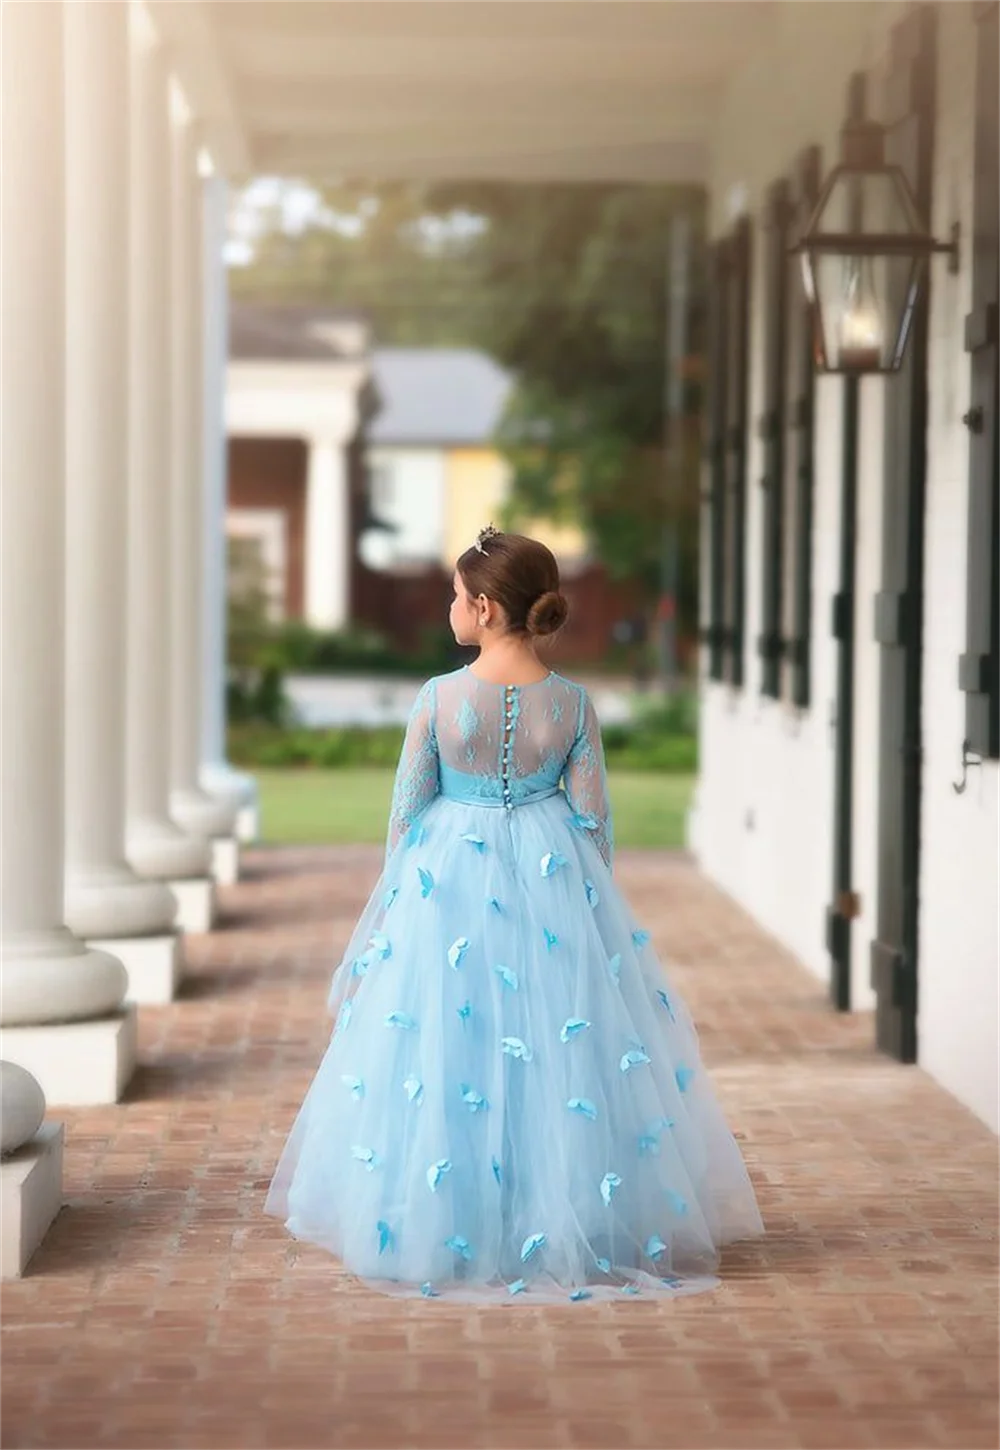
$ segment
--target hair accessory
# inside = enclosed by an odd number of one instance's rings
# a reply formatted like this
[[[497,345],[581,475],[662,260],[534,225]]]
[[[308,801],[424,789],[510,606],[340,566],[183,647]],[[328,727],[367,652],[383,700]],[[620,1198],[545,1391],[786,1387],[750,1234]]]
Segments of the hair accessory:
[[[486,555],[487,551],[484,545],[493,539],[499,537],[500,531],[495,528],[492,524],[489,524],[479,532],[474,546],[479,553]]]

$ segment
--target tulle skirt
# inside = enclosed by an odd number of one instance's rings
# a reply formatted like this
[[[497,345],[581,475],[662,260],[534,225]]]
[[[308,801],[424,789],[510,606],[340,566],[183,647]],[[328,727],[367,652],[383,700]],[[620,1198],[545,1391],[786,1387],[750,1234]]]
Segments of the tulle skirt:
[[[296,1236],[328,1248],[351,1271],[385,1292],[524,1302],[690,1293],[714,1286],[720,1246],[764,1232],[748,1174],[700,1059],[695,1028],[594,844],[559,793],[511,811],[437,798],[389,860],[334,976],[330,1004],[337,1017],[333,1035],[280,1158],[265,1206]]]

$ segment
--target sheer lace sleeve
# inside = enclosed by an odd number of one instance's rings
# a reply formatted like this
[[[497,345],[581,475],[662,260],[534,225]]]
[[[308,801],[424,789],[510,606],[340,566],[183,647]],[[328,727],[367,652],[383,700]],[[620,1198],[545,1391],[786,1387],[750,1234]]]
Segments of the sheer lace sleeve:
[[[564,779],[568,800],[582,827],[590,832],[606,863],[611,867],[613,852],[613,828],[607,786],[603,747],[597,715],[588,696],[584,691],[581,695],[580,718],[576,737],[565,766]]]
[[[387,849],[390,855],[415,823],[439,790],[439,760],[434,725],[435,690],[433,679],[422,687],[413,706],[395,779],[390,816]]]

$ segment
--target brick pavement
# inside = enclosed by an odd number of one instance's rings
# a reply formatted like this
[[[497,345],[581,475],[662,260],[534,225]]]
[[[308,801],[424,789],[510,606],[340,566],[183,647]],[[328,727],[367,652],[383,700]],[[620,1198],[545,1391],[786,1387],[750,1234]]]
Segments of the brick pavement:
[[[67,1113],[67,1204],[23,1282],[4,1286],[2,1442],[5,1447],[470,1447],[716,1447],[721,1449],[997,1447],[997,1147],[991,1135],[919,1072],[873,1055],[867,1018],[838,1018],[827,1009],[823,991],[680,858],[623,853],[618,873],[697,1015],[707,1062],[757,1184],[770,1237],[727,1253],[719,1292],[676,1302],[474,1308],[380,1298],[348,1280],[322,1251],[293,1243],[260,1210],[270,1169],[326,1040],[324,996],[331,964],[378,866],[369,849],[252,853],[245,882],[225,893],[222,929],[190,943],[194,970],[178,1003],[141,1013],[141,1069],[124,1104]]]

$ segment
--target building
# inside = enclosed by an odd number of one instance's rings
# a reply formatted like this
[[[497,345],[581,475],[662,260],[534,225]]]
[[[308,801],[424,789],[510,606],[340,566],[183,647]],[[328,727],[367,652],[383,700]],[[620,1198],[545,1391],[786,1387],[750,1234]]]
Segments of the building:
[[[227,534],[255,548],[264,570],[274,619],[301,619],[318,629],[336,630],[360,623],[376,627],[404,650],[444,624],[454,562],[486,522],[500,519],[509,495],[510,469],[494,442],[513,383],[510,376],[485,354],[467,348],[374,347],[364,320],[319,307],[239,301],[232,304],[226,402],[229,464]],[[599,658],[606,652],[613,623],[627,608],[626,592],[613,588],[589,557],[580,531],[539,520],[525,526],[553,548],[580,606],[568,646],[575,658]],[[367,557],[363,534],[374,520],[383,555],[377,562]]]

